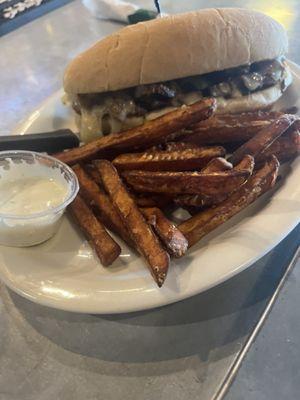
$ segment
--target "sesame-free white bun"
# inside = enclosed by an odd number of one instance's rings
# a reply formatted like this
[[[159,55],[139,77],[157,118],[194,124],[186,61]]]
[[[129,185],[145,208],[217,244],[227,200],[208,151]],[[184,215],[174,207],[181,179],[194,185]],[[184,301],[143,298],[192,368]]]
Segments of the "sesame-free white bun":
[[[160,18],[126,27],[98,42],[92,47],[75,58],[66,69],[64,77],[64,89],[68,94],[89,93],[98,93],[117,90],[140,85],[164,81],[222,70],[263,60],[273,59],[286,53],[288,44],[286,32],[280,24],[271,18],[257,11],[234,8],[222,9],[208,9]]]

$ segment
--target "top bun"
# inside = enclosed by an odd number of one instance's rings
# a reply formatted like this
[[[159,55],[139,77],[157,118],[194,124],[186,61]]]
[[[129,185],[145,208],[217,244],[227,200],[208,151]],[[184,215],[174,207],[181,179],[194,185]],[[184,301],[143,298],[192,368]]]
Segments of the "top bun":
[[[66,69],[64,77],[64,87],[66,92],[71,94],[84,93],[96,93],[119,90],[130,87],[208,73],[277,57],[286,53],[288,45],[287,36],[283,27],[276,21],[262,13],[251,10],[235,8],[226,8],[222,9],[209,9],[164,17],[126,27],[98,42],[92,47],[75,58]]]

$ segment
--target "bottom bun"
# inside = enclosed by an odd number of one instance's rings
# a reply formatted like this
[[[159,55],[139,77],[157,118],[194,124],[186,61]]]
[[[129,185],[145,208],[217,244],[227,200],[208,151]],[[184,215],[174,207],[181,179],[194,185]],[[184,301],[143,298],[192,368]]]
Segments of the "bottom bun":
[[[279,83],[276,85],[268,88],[254,93],[253,94],[230,99],[217,98],[217,109],[216,113],[237,113],[269,108],[280,98],[283,92],[281,87],[283,83]],[[284,82],[286,89],[292,82],[292,76],[289,69],[286,69],[287,76]]]

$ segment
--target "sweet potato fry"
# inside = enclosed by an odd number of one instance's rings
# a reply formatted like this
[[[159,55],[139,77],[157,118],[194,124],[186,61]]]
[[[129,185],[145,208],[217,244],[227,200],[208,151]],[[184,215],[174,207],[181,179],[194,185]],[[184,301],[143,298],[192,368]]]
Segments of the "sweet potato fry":
[[[165,281],[169,265],[169,255],[161,246],[157,238],[143,216],[123,184],[114,166],[108,160],[100,160],[94,162],[100,174],[105,188],[124,223],[127,227],[132,239],[135,243],[140,252],[145,258],[148,264],[150,270],[158,286],[161,287]]]
[[[184,135],[182,128],[207,118],[211,116],[216,108],[216,100],[207,98],[189,106],[185,106],[151,121],[146,122],[144,125],[131,129],[121,133],[114,133],[97,139],[92,142],[75,149],[68,150],[64,152],[56,154],[55,157],[66,163],[71,165],[98,157],[104,154],[108,151],[113,152],[117,155],[125,151],[129,151],[143,149],[169,140],[175,137]]]
[[[274,155],[265,164],[263,167],[253,174],[246,184],[242,186],[236,191],[226,200],[214,208],[203,211],[177,226],[189,241],[189,247],[197,243],[200,239],[219,226],[256,200],[261,195],[270,189],[275,183],[277,177],[279,165],[278,161]]]
[[[198,194],[206,196],[215,196],[230,193],[247,180],[252,173],[253,163],[249,163],[249,158],[247,155],[247,161],[243,160],[242,163],[247,164],[247,168],[243,169],[241,165],[238,168],[226,171],[208,173],[204,172],[163,172],[141,171],[124,171],[123,175],[127,183],[137,192],[148,192],[172,194]]]
[[[254,112],[237,114],[218,114],[207,120],[199,122],[189,128],[193,133],[185,138],[184,141],[202,145],[237,142],[244,142],[250,139],[262,129],[271,124],[274,120],[282,115],[282,112],[270,111],[258,111]]]
[[[228,161],[234,165],[241,161],[244,156],[248,154],[253,156],[255,158],[262,152],[266,149],[278,138],[295,122],[295,116],[286,114],[281,116],[275,120],[268,126],[260,131],[255,136],[245,143],[240,147],[229,157]]]
[[[290,160],[294,158],[300,154],[300,122],[298,119],[284,134],[284,135],[279,138],[269,147],[264,151],[258,155],[257,159],[257,163],[260,164],[273,154],[276,156],[280,163],[283,163]]]
[[[182,206],[202,207],[206,207],[215,205],[219,204],[232,194],[228,191],[227,193],[210,196],[197,194],[191,195],[181,195],[174,199],[175,204]],[[250,177],[254,169],[254,160],[252,156],[246,155],[242,160],[234,169],[236,171],[248,171]],[[218,160],[200,171],[203,172],[214,170],[218,172],[217,168],[219,168],[219,171],[222,171],[224,167],[233,166],[229,163],[223,159],[215,159],[211,161]],[[234,188],[235,191],[238,187]],[[224,164],[223,160],[226,162]]]
[[[170,254],[175,257],[180,257],[184,255],[188,247],[188,243],[186,239],[183,235],[172,222],[167,219],[160,209],[156,207],[150,208],[142,208],[140,209],[147,221],[153,228]]]
[[[99,258],[101,262],[104,266],[108,266],[114,262],[116,258],[120,255],[121,251],[120,247],[114,240],[106,231],[104,227],[89,208],[79,194],[74,201],[70,204],[68,208],[78,225],[87,237]]]
[[[193,170],[201,168],[209,162],[212,158],[224,156],[226,151],[222,146],[212,146],[210,147],[201,147],[190,149],[151,152],[122,154],[114,159],[113,163],[116,168],[121,171],[126,170],[137,170],[160,171],[184,171]]]
[[[96,214],[100,219],[105,226],[110,230],[121,237],[129,246],[134,247],[134,245],[129,236],[128,231],[125,225],[110,200],[107,194],[98,186],[96,182],[87,175],[81,166],[78,164],[72,167],[77,176],[80,186],[80,193],[83,198],[87,202],[91,204]],[[98,172],[95,170],[96,174]]]

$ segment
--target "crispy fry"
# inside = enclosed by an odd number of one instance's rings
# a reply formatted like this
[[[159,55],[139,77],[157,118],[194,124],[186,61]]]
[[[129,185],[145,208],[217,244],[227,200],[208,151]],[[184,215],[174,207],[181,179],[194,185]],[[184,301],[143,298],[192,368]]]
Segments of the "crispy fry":
[[[274,120],[282,115],[282,112],[270,111],[271,112],[263,111],[258,111],[254,112],[237,114],[218,114],[207,120],[199,122],[189,128],[193,133],[185,138],[184,141],[195,143],[199,145],[217,144],[221,143],[223,144],[233,142],[244,142],[250,139],[262,129],[271,124]]]
[[[273,154],[277,157],[280,163],[283,163],[292,159],[296,157],[300,152],[300,122],[298,119],[284,134],[284,135],[279,138],[269,147],[264,151],[258,155],[257,159],[257,163],[261,164],[263,162],[269,157]]]
[[[172,194],[198,194],[206,196],[215,196],[230,193],[247,180],[252,173],[253,163],[249,163],[249,158],[247,155],[247,162],[243,161],[241,162],[248,166],[243,170],[241,165],[234,169],[226,171],[208,173],[198,172],[163,172],[141,171],[124,171],[123,175],[128,184],[133,187],[136,192],[148,192]]]
[[[272,158],[266,162],[264,166],[260,169],[250,178],[246,184],[242,186],[226,200],[214,208],[203,211],[177,226],[189,241],[189,247],[197,243],[200,239],[232,217],[257,199],[261,195],[270,189],[275,183],[277,177],[279,165],[278,161],[274,155]]]
[[[160,171],[178,171],[193,170],[201,168],[209,162],[213,158],[225,155],[225,149],[220,146],[212,146],[210,147],[201,147],[189,149],[166,151],[161,151],[123,154],[115,158],[113,161],[114,166],[120,171],[127,170],[137,170]]]
[[[150,270],[158,286],[161,287],[165,280],[169,265],[169,255],[161,246],[157,238],[153,232],[123,184],[114,166],[107,160],[94,161],[96,166],[101,175],[104,186],[124,223],[127,227],[132,239],[135,243],[140,252],[145,258],[148,264]]]
[[[143,149],[169,140],[175,137],[184,135],[181,129],[189,125],[210,117],[216,108],[216,103],[215,99],[204,99],[190,106],[185,106],[151,121],[146,122],[144,125],[136,127],[121,133],[114,133],[97,139],[92,142],[75,149],[68,150],[64,152],[56,154],[55,157],[66,163],[72,165],[84,161],[99,157],[109,151],[113,151],[116,155],[125,151],[129,151]]]
[[[197,194],[186,194],[184,195],[180,195],[174,199],[175,204],[179,205],[179,206],[187,208],[190,214],[193,215],[198,211],[196,210],[205,207],[212,206],[220,203],[225,200],[228,196],[228,194],[224,194],[213,196],[205,196]],[[211,160],[201,171],[203,173],[208,173],[225,171],[230,170],[233,168],[232,164],[228,162],[223,158],[219,157]]]
[[[253,156],[254,158],[258,156],[258,154],[262,152],[266,149],[279,137],[295,122],[295,116],[286,114],[281,116],[275,120],[268,126],[260,131],[255,136],[245,143],[240,147],[230,156],[228,160],[235,165],[236,163],[240,162],[243,157],[248,154]]]
[[[78,164],[72,167],[77,176],[80,186],[80,193],[84,200],[92,205],[95,212],[102,222],[107,228],[121,237],[129,246],[134,247],[134,245],[129,236],[128,231],[125,225],[110,200],[108,196],[85,172],[81,166]],[[95,170],[96,174],[98,172]]]
[[[70,204],[68,208],[77,223],[81,229],[88,238],[91,244],[94,248],[101,262],[105,267],[113,263],[118,256],[120,255],[121,251],[120,247],[106,231],[101,222],[97,219],[93,213],[86,204],[79,194],[74,201]]]
[[[228,191],[227,193],[210,196],[201,195],[197,194],[191,195],[181,195],[174,199],[175,204],[182,206],[202,207],[206,207],[215,205],[219,204],[232,194]],[[254,169],[254,160],[252,156],[247,155],[243,159],[234,169],[236,171],[248,171],[250,177]],[[215,172],[222,171],[224,167],[233,166],[229,163],[223,159],[215,159],[211,161],[218,160],[200,171],[203,172],[215,170]],[[236,186],[233,191],[237,189]],[[224,164],[223,160],[226,162]]]
[[[227,159],[220,157],[218,157],[213,159],[200,171],[203,172],[209,173],[216,172],[231,170],[233,167],[233,165],[226,160]]]
[[[215,173],[187,172],[163,172],[141,171],[127,171],[122,174],[129,185],[133,187],[136,192],[147,192],[173,194],[200,194],[210,196],[227,193],[230,192],[245,182],[249,175],[247,171],[243,172],[231,170],[223,172]]]
[[[186,239],[183,235],[172,222],[167,219],[160,209],[156,207],[150,208],[142,208],[140,209],[144,216],[148,222],[153,228],[170,254],[175,257],[179,257],[183,256],[186,252],[188,247],[188,243]]]

